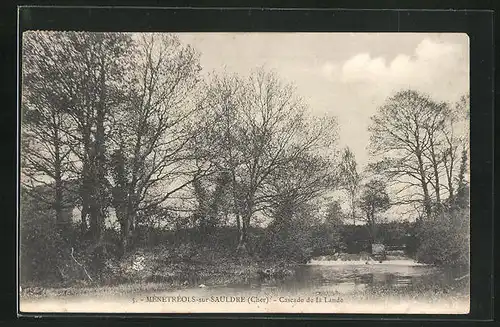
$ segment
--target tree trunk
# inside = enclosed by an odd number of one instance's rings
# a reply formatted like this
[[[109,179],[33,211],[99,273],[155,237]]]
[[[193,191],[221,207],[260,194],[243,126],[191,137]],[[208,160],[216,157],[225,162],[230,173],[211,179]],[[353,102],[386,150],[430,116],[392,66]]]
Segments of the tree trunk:
[[[419,167],[420,180],[423,192],[424,197],[423,202],[424,208],[426,215],[427,218],[430,219],[432,215],[432,210],[429,192],[428,189],[428,184],[426,178],[425,172],[423,166],[422,154],[418,151],[416,153]]]
[[[104,228],[104,221],[106,214],[106,199],[105,178],[106,170],[105,147],[105,132],[104,125],[106,114],[106,108],[105,101],[106,97],[105,82],[106,77],[105,72],[104,62],[101,62],[100,81],[100,88],[99,101],[97,105],[96,122],[96,128],[94,146],[95,160],[93,164],[93,187],[94,191],[93,194],[91,215],[92,233],[96,242],[100,242],[103,236],[102,232]]]
[[[125,231],[124,236],[127,247],[124,249],[127,251],[134,247],[134,246],[136,239],[137,234],[136,233],[136,216],[134,208],[127,208],[125,223]]]
[[[356,225],[355,208],[355,204],[354,195],[351,199],[351,211],[352,209],[351,213],[353,221],[353,225],[355,226]]]
[[[467,171],[467,165],[468,157],[467,152],[464,147],[462,153],[461,160],[459,170],[458,183],[456,193],[456,205],[460,208],[466,208],[469,202],[468,195],[465,191],[466,185],[465,175]]]
[[[57,225],[60,230],[64,224],[63,218],[63,192],[62,188],[63,188],[60,169],[56,169],[55,174],[55,190],[54,207],[56,214],[56,225]],[[57,163],[56,166],[60,166]]]
[[[250,219],[249,218],[247,213],[246,215],[242,217],[242,221],[241,228],[239,231],[239,240],[237,248],[237,252],[240,254],[244,255],[248,254],[248,247],[247,243],[248,239],[248,224]]]
[[[246,200],[245,208],[242,217],[242,221],[241,230],[240,234],[238,248],[237,246],[238,251],[244,254],[248,254],[248,229],[250,225],[251,215],[252,217],[254,206],[254,200],[252,196],[248,196]]]
[[[434,149],[434,144],[431,138],[430,142],[431,148],[431,156],[433,169],[434,177],[434,186],[436,197],[436,201],[438,210],[441,212],[441,203],[440,186],[440,182],[439,173],[438,169],[439,169]]]
[[[54,192],[54,201],[53,205],[55,210],[56,216],[56,223],[57,229],[59,234],[64,237],[64,228],[63,205],[63,192],[62,169],[62,164],[59,134],[58,127],[54,127],[54,139],[53,137],[54,144],[54,183],[55,187]],[[54,121],[56,120],[56,117],[53,117]]]
[[[366,222],[365,227],[367,230],[368,231],[371,243],[375,242],[374,241],[372,226],[372,222],[369,210],[366,210]]]
[[[86,234],[89,228],[88,216],[90,215],[90,198],[92,190],[92,185],[90,173],[90,163],[93,158],[91,159],[90,132],[90,126],[86,126],[82,128],[82,133],[84,152],[84,157],[82,166],[81,181],[80,192],[80,196],[82,200],[81,223],[81,230],[82,236]]]
[[[373,242],[376,243],[378,242],[377,235],[378,237],[377,232],[377,227],[373,217],[372,218],[372,222],[371,226]]]
[[[239,214],[236,214],[236,220],[238,235],[240,235],[241,231],[241,223]]]
[[[89,225],[89,230],[93,240],[96,245],[101,239],[102,228],[101,221],[103,217],[101,217],[101,211],[99,208],[98,200],[94,199],[98,196],[98,191],[94,191],[93,194],[90,206],[89,218],[90,227]]]
[[[88,224],[87,220],[88,212],[87,204],[83,204],[85,205],[82,205],[81,217],[80,228],[80,233],[83,237],[85,235],[88,230]]]
[[[371,231],[373,243],[376,243],[377,241],[377,228],[375,218],[375,209],[372,204],[370,215],[370,219]]]
[[[121,225],[121,234],[122,256],[125,256],[127,252],[129,249],[130,226],[129,221],[128,219],[124,219],[123,223]]]
[[[455,200],[455,195],[453,181],[454,156],[453,150],[451,146],[450,147],[450,161],[448,162],[446,155],[443,158],[444,165],[445,169],[447,182],[449,195],[449,204],[453,209]]]

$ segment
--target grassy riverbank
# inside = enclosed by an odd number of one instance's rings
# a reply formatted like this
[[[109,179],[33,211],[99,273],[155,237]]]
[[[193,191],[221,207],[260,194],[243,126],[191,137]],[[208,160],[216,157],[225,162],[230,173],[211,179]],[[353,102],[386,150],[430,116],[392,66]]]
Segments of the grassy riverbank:
[[[269,278],[279,278],[283,279],[293,276],[295,263],[277,259],[263,259],[257,256],[247,255],[238,255],[232,250],[220,248],[216,249],[205,247],[191,247],[183,245],[176,247],[159,246],[152,249],[139,249],[121,259],[108,259],[98,275],[87,269],[73,265],[72,269],[66,269],[66,277],[64,281],[49,283],[40,283],[32,282],[21,284],[21,297],[35,297],[95,293],[124,293],[185,288],[202,286],[220,286],[234,284],[243,284],[253,280]]]
[[[207,311],[228,312],[244,311],[257,313],[260,309],[251,303],[238,305],[234,304],[222,305],[213,301],[177,303],[150,303],[144,299],[151,296],[164,297],[178,297],[204,299],[221,296],[269,298],[274,305],[273,309],[284,312],[296,312],[291,303],[283,303],[279,298],[292,299],[304,298],[324,299],[322,303],[315,303],[299,309],[311,312],[339,312],[434,313],[466,313],[469,305],[468,278],[455,279],[445,278],[447,273],[433,267],[406,268],[392,265],[358,265],[354,264],[350,266],[334,265],[327,267],[312,265],[300,267],[308,271],[306,284],[299,278],[300,274],[285,282],[277,279],[268,279],[259,283],[254,282],[236,287],[230,284],[219,284],[179,285],[164,283],[137,282],[110,286],[83,286],[64,288],[45,288],[43,294],[21,297],[21,309],[27,311],[108,312],[199,312]],[[399,278],[401,272],[408,283],[391,283],[390,278]]]

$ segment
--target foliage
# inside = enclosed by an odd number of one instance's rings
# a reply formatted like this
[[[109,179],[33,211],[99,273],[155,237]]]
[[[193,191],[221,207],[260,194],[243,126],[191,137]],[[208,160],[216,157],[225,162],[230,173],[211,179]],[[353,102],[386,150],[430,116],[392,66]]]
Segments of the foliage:
[[[421,223],[418,232],[420,244],[416,254],[417,261],[425,263],[440,265],[451,265],[455,266],[462,265],[469,266],[469,246],[470,242],[469,221],[469,209],[461,209],[454,211],[448,211],[440,215],[435,215],[433,220],[426,220]]]
[[[316,224],[312,226],[312,235],[313,239],[312,250],[312,255],[314,256],[331,254],[343,251],[345,250],[345,242],[341,235],[341,232],[344,227],[345,215],[342,211],[339,201],[331,201],[328,205],[324,215],[324,219],[321,224]]]
[[[381,218],[379,215],[390,207],[390,200],[387,192],[385,183],[382,180],[374,179],[364,185],[359,201],[359,206],[364,215],[362,219],[365,222],[366,226],[370,232],[372,242],[378,241],[377,229]]]
[[[285,198],[275,210],[273,222],[266,228],[266,233],[260,249],[260,256],[274,260],[285,259],[294,262],[298,262],[305,263],[310,259],[312,254],[314,245],[313,234],[313,229],[310,227],[315,225],[315,219],[312,207],[305,205],[299,205]]]
[[[21,220],[20,229],[21,247],[20,251],[21,271],[21,282],[31,281],[29,280],[39,281],[58,282],[60,279],[54,267],[57,267],[61,254],[60,250],[61,248],[62,239],[57,232],[56,222],[53,218],[54,213],[38,204],[34,201],[29,201],[26,195],[22,196],[21,211],[23,219]]]

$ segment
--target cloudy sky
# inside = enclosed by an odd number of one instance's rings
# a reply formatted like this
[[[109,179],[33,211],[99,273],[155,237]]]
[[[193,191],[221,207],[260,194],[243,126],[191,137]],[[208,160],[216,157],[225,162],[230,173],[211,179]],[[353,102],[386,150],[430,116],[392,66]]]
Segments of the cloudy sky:
[[[370,117],[391,93],[402,88],[410,88],[426,92],[438,100],[455,101],[469,90],[469,46],[467,34],[365,33],[180,33],[180,39],[200,50],[202,66],[206,72],[224,70],[244,74],[248,74],[251,69],[260,66],[275,70],[282,79],[295,84],[299,93],[307,102],[313,114],[323,115],[327,113],[338,117],[340,125],[340,144],[350,146],[356,155],[359,165],[365,165],[368,159],[367,147],[369,139],[367,128],[370,122]]]

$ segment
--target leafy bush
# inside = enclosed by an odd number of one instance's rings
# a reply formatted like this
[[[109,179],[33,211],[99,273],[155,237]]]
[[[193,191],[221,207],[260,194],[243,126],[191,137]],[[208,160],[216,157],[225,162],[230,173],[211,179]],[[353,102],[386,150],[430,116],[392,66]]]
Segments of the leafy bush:
[[[307,224],[307,219],[293,218],[286,222],[282,221],[275,222],[267,228],[266,233],[259,249],[259,253],[263,258],[267,258],[273,260],[283,260],[291,262],[298,262],[305,263],[311,259],[313,250],[313,236],[311,226]]]
[[[58,264],[63,254],[61,250],[64,241],[57,232],[55,218],[55,214],[40,204],[36,205],[31,201],[23,196],[21,206],[21,216],[22,216],[20,228],[21,247],[20,249],[21,283],[25,283],[29,281],[35,281],[56,282],[61,280]]]
[[[419,262],[431,264],[457,266],[469,264],[469,211],[464,208],[459,210],[445,212],[441,215],[436,215],[432,221],[423,221],[420,226],[418,231],[418,235],[420,243],[416,253],[416,257]]]
[[[90,282],[90,275],[95,282],[108,272],[106,269],[93,270],[90,264],[92,258],[90,255],[81,250],[82,244],[74,244],[66,239],[70,231],[66,234],[62,235],[58,230],[54,216],[50,211],[42,212],[44,211],[25,211],[21,220],[20,233],[21,240],[20,245],[20,279],[21,285],[28,285],[32,284],[43,285],[64,285],[84,282],[85,283]],[[22,207],[23,211],[27,208]]]
[[[343,252],[345,249],[345,245],[341,237],[340,230],[342,226],[332,226],[328,224],[321,224],[312,228],[313,243],[312,246],[312,256],[327,255],[332,255],[339,252]]]

